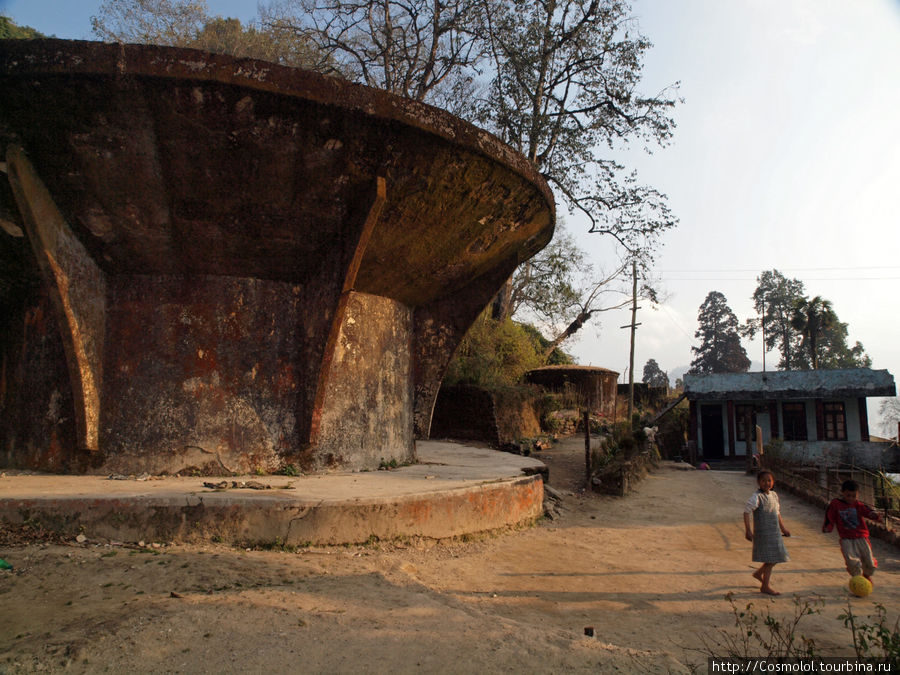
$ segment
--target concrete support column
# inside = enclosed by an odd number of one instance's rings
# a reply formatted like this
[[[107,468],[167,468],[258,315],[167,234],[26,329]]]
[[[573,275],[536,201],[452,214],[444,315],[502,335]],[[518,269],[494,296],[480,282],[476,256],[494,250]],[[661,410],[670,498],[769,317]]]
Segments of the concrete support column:
[[[99,423],[101,410],[102,364],[105,333],[107,293],[105,275],[73,233],[22,149],[11,145],[6,156],[8,174],[16,202],[23,219],[25,231],[39,264],[41,274],[54,308],[56,321],[63,341],[74,401],[77,442],[81,449],[95,451],[99,450]]]
[[[416,309],[413,342],[414,362],[413,383],[415,394],[414,432],[417,439],[428,439],[434,407],[443,377],[453,355],[469,328],[490,301],[495,291],[511,276],[519,260],[514,259],[484,274],[457,291]]]
[[[316,468],[339,466],[350,469],[376,468],[383,463],[407,463],[415,460],[413,433],[413,404],[411,392],[411,357],[412,311],[403,304],[388,298],[354,292],[349,295],[342,312],[343,317],[329,362],[329,370],[322,393],[321,407],[317,409],[315,445],[317,449]]]
[[[867,405],[867,400],[864,396],[857,399],[858,405],[858,409],[861,441],[866,442],[870,442],[870,435],[868,422]]]
[[[825,439],[824,407],[824,403],[822,399],[814,399],[815,409],[816,431],[816,441],[821,441]]]
[[[692,442],[696,444],[698,448],[700,447],[699,432],[699,423],[698,406],[695,400],[689,400],[689,442]]]
[[[728,455],[732,458],[736,456],[736,449],[735,416],[734,402],[729,400],[726,407],[728,442]]]

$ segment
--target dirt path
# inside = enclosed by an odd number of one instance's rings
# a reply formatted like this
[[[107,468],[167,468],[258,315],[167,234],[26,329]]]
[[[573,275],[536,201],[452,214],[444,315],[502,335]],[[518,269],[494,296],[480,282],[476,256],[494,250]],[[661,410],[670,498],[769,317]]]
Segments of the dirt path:
[[[820,599],[820,613],[803,618],[801,632],[814,639],[821,655],[853,655],[849,634],[837,617],[847,606],[846,578],[835,536],[820,534],[821,513],[782,492],[784,518],[795,536],[787,540],[792,562],[777,567],[772,582],[785,594],[773,600],[759,595],[751,577],[750,546],[744,539],[740,511],[755,482],[743,473],[684,470],[667,463],[643,482],[635,493],[623,499],[579,494],[584,443],[573,438],[544,454],[551,471],[550,484],[565,493],[561,516],[532,528],[452,543],[421,541],[375,546],[304,549],[298,552],[232,550],[225,547],[164,546],[139,550],[91,544],[37,544],[0,550],[17,569],[0,574],[0,672],[447,672],[680,672],[705,671],[704,635],[709,642],[732,623],[728,592],[742,609],[748,603],[783,618],[794,615],[794,597]],[[866,616],[880,601],[894,618],[900,608],[900,552],[874,541],[880,567],[874,596],[850,600],[855,612]],[[594,626],[595,638],[583,635],[586,626]]]

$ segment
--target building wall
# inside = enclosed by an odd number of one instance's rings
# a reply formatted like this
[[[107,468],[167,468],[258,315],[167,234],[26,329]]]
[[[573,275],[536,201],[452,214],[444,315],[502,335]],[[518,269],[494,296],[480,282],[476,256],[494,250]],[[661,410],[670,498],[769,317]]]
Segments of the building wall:
[[[746,457],[746,441],[737,439],[737,419],[729,419],[729,408],[736,417],[737,406],[753,405],[757,408],[756,423],[761,429],[764,444],[772,440],[772,422],[769,412],[759,412],[764,408],[768,408],[769,401],[757,400],[733,400],[733,406],[729,406],[727,401],[718,401],[712,402],[699,401],[697,448],[703,456],[703,410],[718,406],[721,410],[723,430],[724,456],[731,456],[729,426],[729,421],[735,430],[735,441],[734,456]],[[824,398],[823,402],[842,401],[844,405],[847,442],[860,442],[862,438],[859,415],[859,401],[855,398]],[[794,399],[789,402],[803,402],[805,411],[807,430],[807,443],[816,443],[825,440],[818,437],[817,406],[815,399],[799,400]],[[777,404],[777,438],[784,438],[784,419],[781,401]],[[843,442],[828,441],[828,443],[839,445]]]
[[[782,451],[782,456],[793,461],[805,464],[827,466],[852,465],[873,470],[890,470],[899,466],[900,457],[896,448],[887,443],[852,441],[844,442],[822,441],[812,442],[785,442]]]
[[[845,399],[845,410],[847,429],[848,441],[862,441],[859,413],[859,403],[858,399]]]

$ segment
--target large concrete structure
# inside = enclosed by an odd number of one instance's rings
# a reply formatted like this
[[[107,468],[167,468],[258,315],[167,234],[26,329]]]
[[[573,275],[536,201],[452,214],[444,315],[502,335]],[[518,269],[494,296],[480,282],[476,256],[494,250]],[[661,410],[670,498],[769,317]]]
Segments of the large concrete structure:
[[[553,236],[553,196],[528,162],[490,135],[436,109],[378,91],[272,64],[171,48],[44,40],[0,42],[0,142],[8,180],[0,181],[0,465],[65,471],[174,472],[194,468],[203,473],[273,471],[289,463],[307,470],[376,468],[380,463],[415,459],[414,438],[427,436],[434,400],[448,362],[464,332],[518,263],[537,252]]]

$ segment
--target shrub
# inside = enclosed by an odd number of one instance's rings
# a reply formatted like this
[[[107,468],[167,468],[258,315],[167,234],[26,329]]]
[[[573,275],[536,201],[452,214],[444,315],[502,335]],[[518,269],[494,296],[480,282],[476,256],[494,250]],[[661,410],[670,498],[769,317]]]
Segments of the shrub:
[[[879,603],[875,604],[876,613],[867,617],[875,623],[866,623],[853,614],[851,605],[848,600],[847,612],[838,617],[851,632],[854,650],[858,658],[863,660],[876,659],[883,659],[889,661],[894,671],[900,668],[900,616],[891,626],[888,620],[885,607]]]
[[[521,380],[525,372],[542,365],[542,357],[532,336],[519,324],[510,320],[495,321],[487,309],[478,318],[460,344],[449,365],[444,381],[450,384],[472,384],[490,388],[514,385]]]

